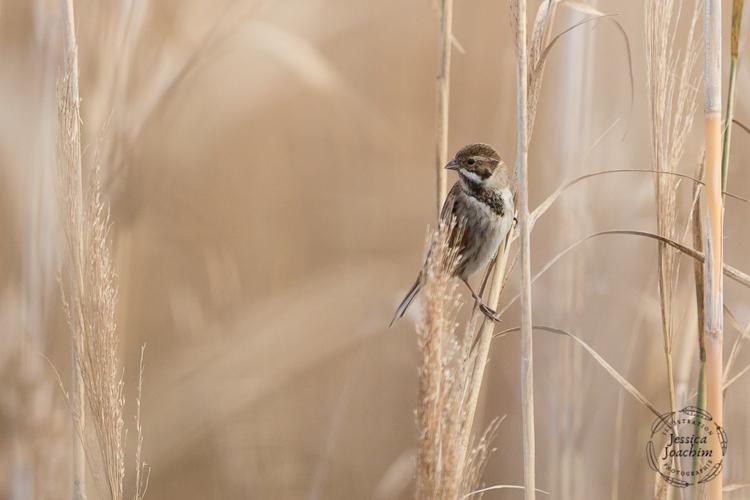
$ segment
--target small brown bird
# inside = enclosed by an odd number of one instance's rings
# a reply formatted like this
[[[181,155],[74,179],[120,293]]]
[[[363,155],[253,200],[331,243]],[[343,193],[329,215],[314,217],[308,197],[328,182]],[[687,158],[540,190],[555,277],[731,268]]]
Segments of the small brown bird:
[[[513,224],[515,217],[512,188],[512,180],[509,168],[491,146],[479,143],[465,146],[458,151],[455,156],[444,168],[457,171],[459,178],[450,191],[441,210],[441,221],[447,223],[455,216],[457,225],[462,231],[455,230],[449,239],[449,244],[458,250],[460,258],[453,274],[465,283],[484,314],[494,320],[499,320],[493,310],[484,304],[468,283],[468,278],[478,270],[488,264],[496,254],[501,243],[505,239]],[[397,309],[391,324],[402,317],[422,287],[424,271],[420,271],[416,281]]]

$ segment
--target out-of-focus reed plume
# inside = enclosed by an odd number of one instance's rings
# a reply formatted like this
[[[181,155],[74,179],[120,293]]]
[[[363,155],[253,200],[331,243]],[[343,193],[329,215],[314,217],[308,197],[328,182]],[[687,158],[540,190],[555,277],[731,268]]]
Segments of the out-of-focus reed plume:
[[[653,168],[657,173],[655,177],[657,231],[659,235],[677,241],[681,238],[678,220],[677,188],[680,179],[672,174],[678,171],[695,116],[701,73],[697,68],[700,38],[696,31],[702,3],[698,1],[694,2],[687,38],[683,50],[676,46],[682,4],[675,6],[674,1],[659,1],[649,0],[645,6],[645,28],[647,75],[652,152],[651,156]],[[679,269],[678,251],[663,243],[659,243],[659,288],[667,379],[671,411],[677,411],[672,354],[674,323],[673,304]]]
[[[73,349],[73,381],[70,399],[76,436],[76,448],[74,470],[74,498],[86,498],[85,466],[89,462],[95,479],[106,487],[106,495],[113,500],[124,499],[125,459],[124,388],[122,368],[118,353],[120,341],[115,320],[117,288],[110,247],[109,232],[109,210],[101,195],[101,166],[99,156],[95,155],[90,168],[85,168],[81,150],[81,124],[78,61],[74,10],[72,0],[63,1],[65,53],[65,70],[58,89],[58,193],[65,245],[61,269],[60,286]],[[136,463],[137,477],[134,499],[143,497],[146,478],[142,478],[143,463]],[[94,431],[95,445],[87,445],[87,413]],[[141,460],[141,443],[139,438],[136,453],[137,460]]]

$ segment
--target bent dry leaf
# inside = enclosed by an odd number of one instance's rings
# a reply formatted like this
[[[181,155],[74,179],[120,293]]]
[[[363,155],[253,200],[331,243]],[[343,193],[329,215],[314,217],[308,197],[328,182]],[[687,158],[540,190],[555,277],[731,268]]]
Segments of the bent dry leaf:
[[[704,257],[702,253],[667,238],[649,232],[636,230],[607,230],[591,234],[571,244],[553,257],[532,277],[532,284],[564,256],[571,251],[587,241],[605,235],[614,235],[618,234],[639,236],[648,238],[663,242],[679,250],[699,262],[703,262]],[[724,274],[738,283],[750,288],[750,276],[739,270],[727,264],[724,264]],[[518,300],[520,296],[516,295],[508,301],[504,307],[497,314],[501,316]]]
[[[649,410],[657,416],[662,414],[651,401],[647,398],[632,384],[613,367],[594,349],[579,337],[567,331],[552,327],[540,325],[533,325],[534,329],[566,336],[572,339],[587,351],[597,363],[605,369],[624,389]],[[511,333],[520,331],[519,327],[509,328],[495,334],[495,338],[499,338]]]
[[[532,227],[542,215],[544,215],[555,201],[569,188],[584,180],[608,174],[619,173],[647,173],[659,175],[672,176],[689,180],[696,184],[703,186],[703,182],[689,175],[673,172],[658,171],[651,169],[612,169],[608,170],[602,170],[589,173],[570,180],[562,185],[550,195],[541,203],[537,207],[531,214]],[[745,203],[750,203],[750,199],[745,198],[728,192],[723,193],[729,197]]]

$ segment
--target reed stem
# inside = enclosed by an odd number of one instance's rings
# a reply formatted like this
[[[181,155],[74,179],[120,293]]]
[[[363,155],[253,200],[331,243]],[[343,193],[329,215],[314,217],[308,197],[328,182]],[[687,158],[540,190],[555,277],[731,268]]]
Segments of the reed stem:
[[[76,189],[75,202],[78,213],[79,220],[83,220],[83,183],[81,163],[80,138],[80,129],[78,49],[76,38],[74,5],[73,0],[61,0],[60,4],[64,26],[64,64],[65,78],[70,90],[73,109],[76,119],[72,121],[71,126],[75,128],[68,137],[76,144],[71,144],[71,150],[74,151],[75,159],[68,167],[74,170]],[[84,446],[85,410],[84,384],[76,350],[77,342],[74,338],[71,344],[72,354],[71,358],[72,368],[71,373],[72,383],[70,400],[73,420],[73,483],[72,496],[73,500],[86,500],[86,462]],[[83,241],[83,225],[78,225],[79,241]]]
[[[533,358],[530,247],[530,225],[529,221],[527,165],[528,155],[528,73],[526,0],[517,0],[515,5],[517,18],[516,35],[517,62],[516,69],[516,170],[518,193],[518,216],[520,227],[521,249],[521,377],[521,402],[522,406],[525,500],[532,500],[536,499],[535,472],[534,392],[533,387]]]
[[[440,42],[441,58],[437,81],[438,88],[437,111],[436,150],[437,214],[439,218],[447,193],[447,173],[444,167],[448,160],[449,107],[450,103],[450,72],[453,34],[452,34],[453,0],[441,0],[441,31]]]
[[[706,402],[706,409],[718,425],[723,425],[723,396],[722,391],[723,351],[723,241],[722,154],[721,79],[721,0],[706,0],[704,14],[705,59],[704,82],[704,106],[706,165],[705,211],[703,215],[704,236],[703,241],[705,259],[704,268],[705,285],[704,290],[705,324],[703,332],[706,358],[704,370]],[[707,485],[707,500],[721,500],[723,476],[721,472]],[[713,455],[720,458],[722,451],[717,440],[713,440]]]

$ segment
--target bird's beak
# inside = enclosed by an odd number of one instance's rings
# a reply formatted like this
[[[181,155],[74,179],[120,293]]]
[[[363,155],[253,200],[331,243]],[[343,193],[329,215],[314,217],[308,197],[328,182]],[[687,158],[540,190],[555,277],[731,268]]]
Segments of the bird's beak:
[[[455,159],[452,159],[446,164],[445,169],[452,170],[458,170],[459,168],[459,166]]]

